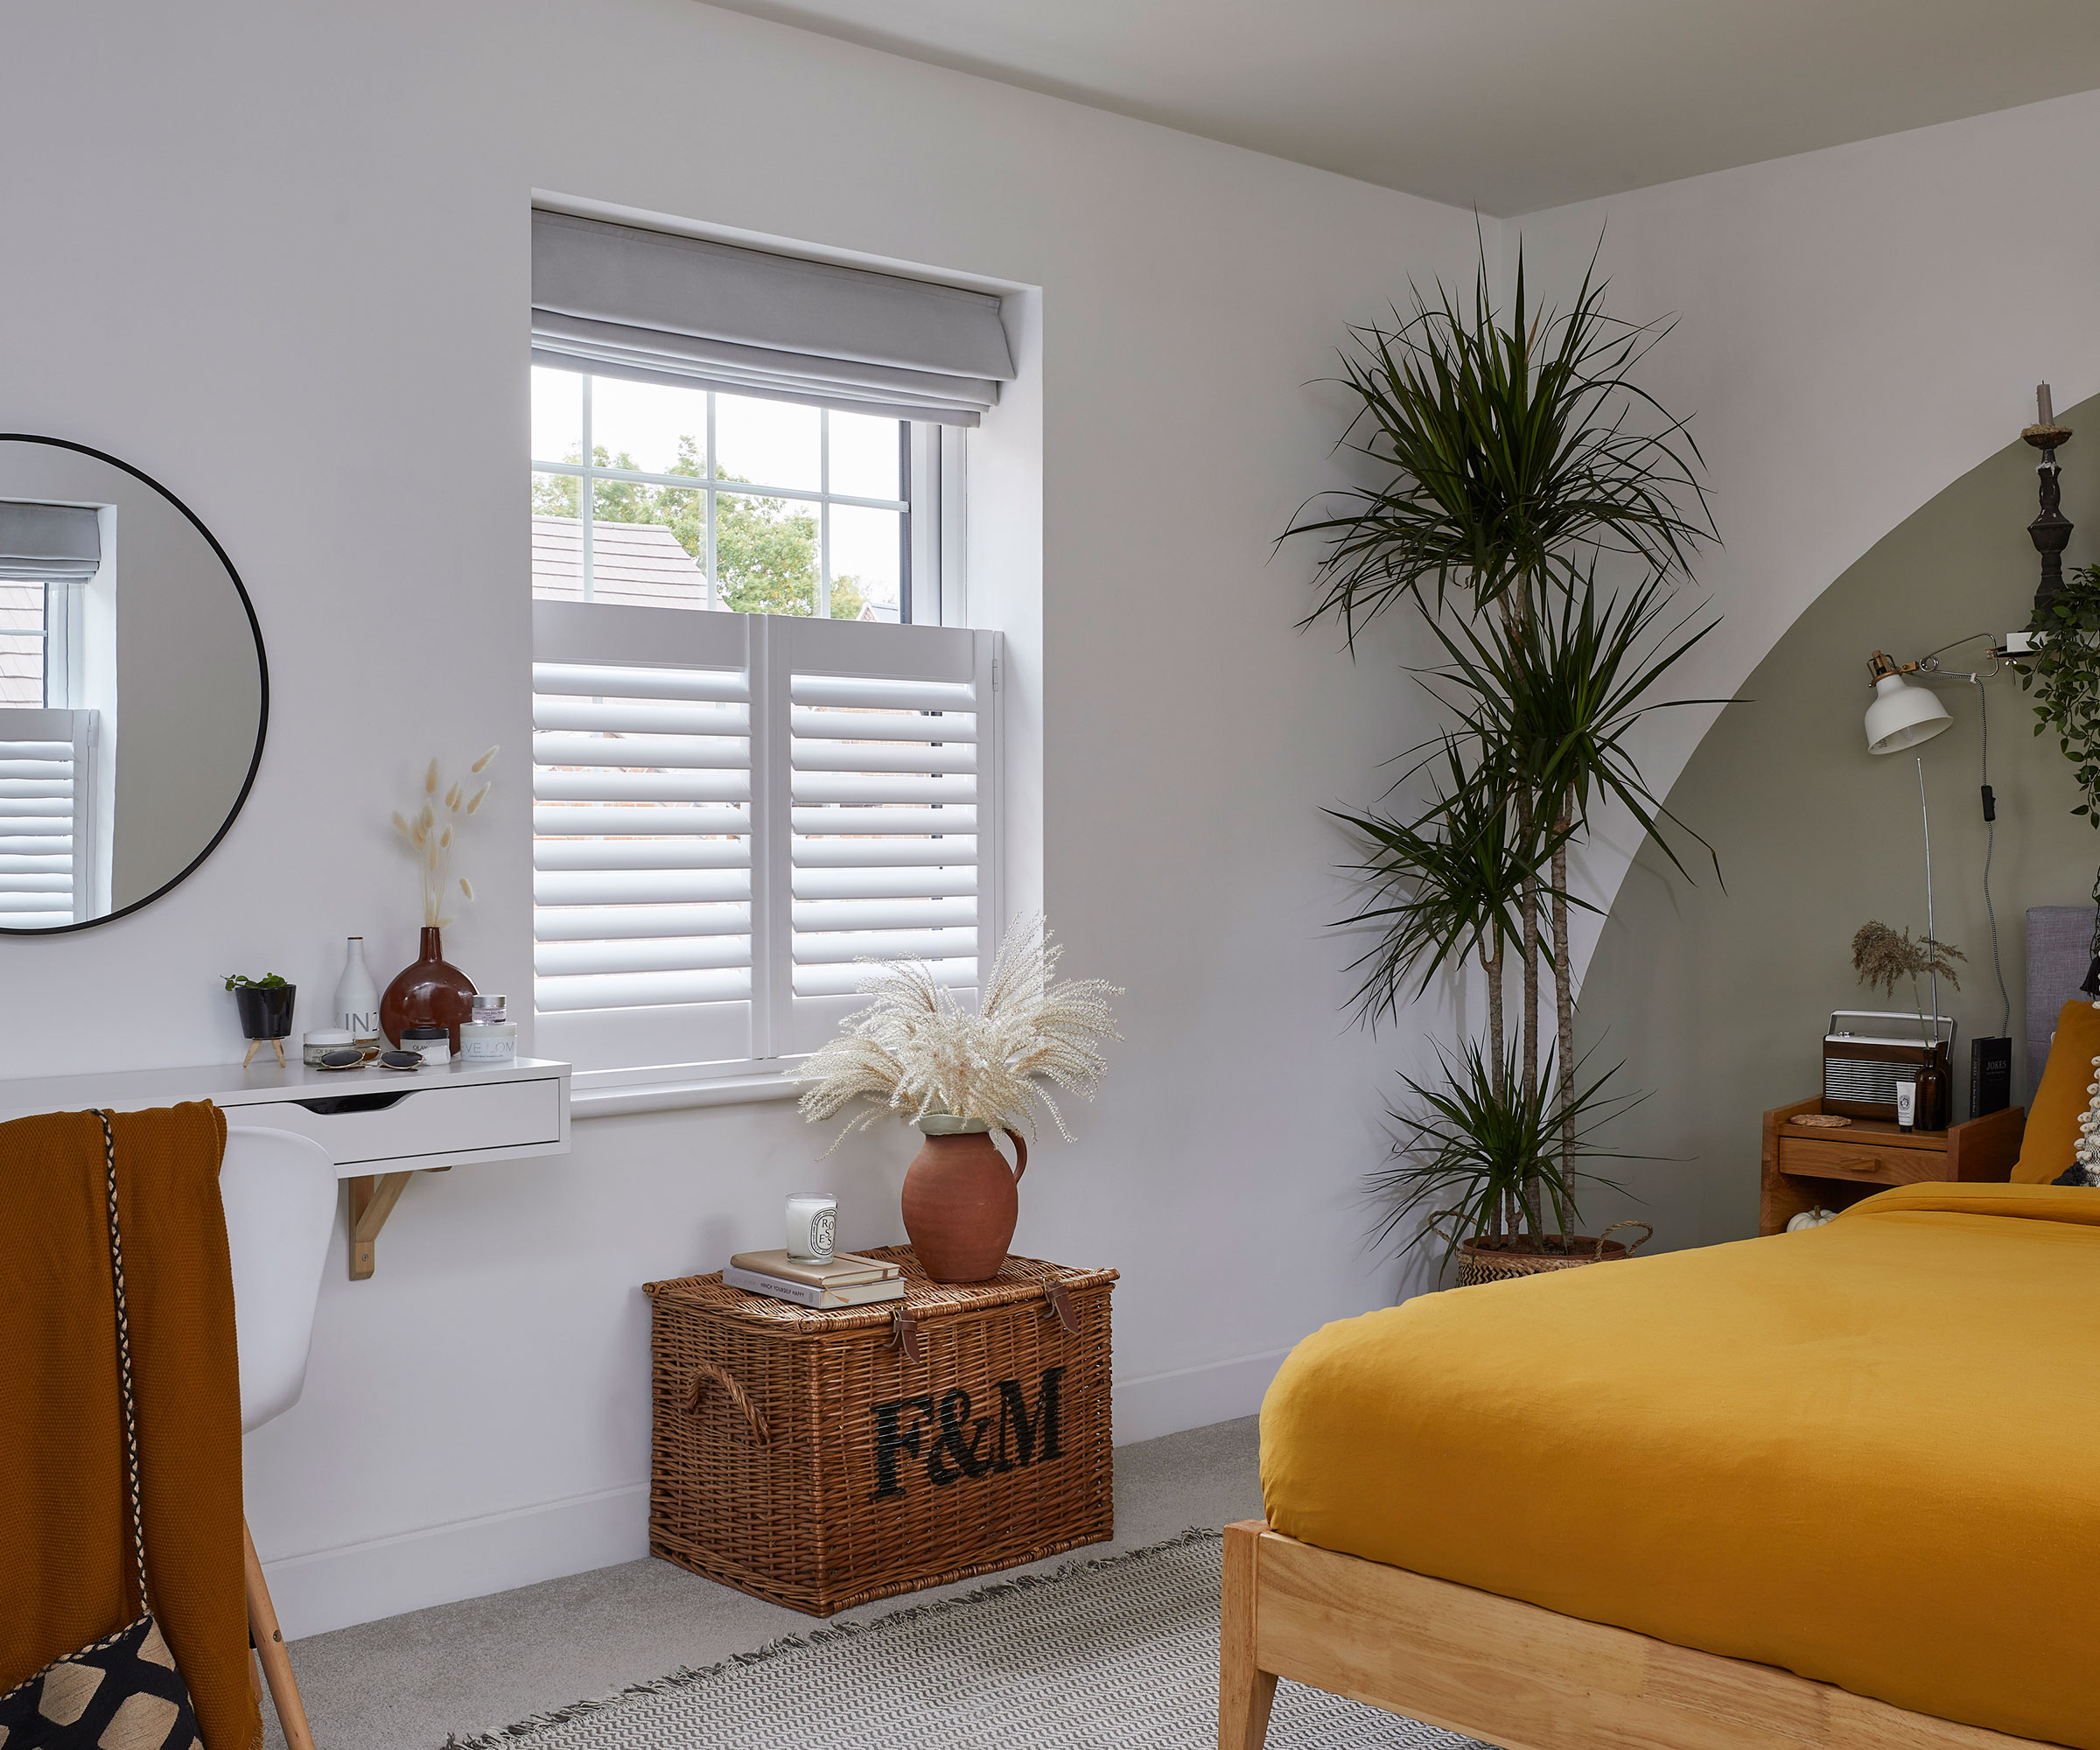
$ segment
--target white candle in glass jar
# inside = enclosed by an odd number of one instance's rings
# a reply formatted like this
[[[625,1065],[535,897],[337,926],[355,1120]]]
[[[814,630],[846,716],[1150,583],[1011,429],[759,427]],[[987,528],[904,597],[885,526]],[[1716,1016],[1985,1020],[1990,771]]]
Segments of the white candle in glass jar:
[[[790,1194],[786,1202],[786,1249],[791,1257],[801,1262],[829,1263],[833,1259],[836,1243],[836,1200],[830,1196],[810,1194]]]

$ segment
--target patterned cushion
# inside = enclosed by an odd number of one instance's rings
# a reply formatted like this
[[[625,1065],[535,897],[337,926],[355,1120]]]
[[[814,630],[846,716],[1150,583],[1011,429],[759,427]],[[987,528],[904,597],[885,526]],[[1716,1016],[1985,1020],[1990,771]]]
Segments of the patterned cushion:
[[[0,1750],[204,1750],[186,1691],[164,1639],[150,1614],[111,1637],[55,1662],[0,1698]]]

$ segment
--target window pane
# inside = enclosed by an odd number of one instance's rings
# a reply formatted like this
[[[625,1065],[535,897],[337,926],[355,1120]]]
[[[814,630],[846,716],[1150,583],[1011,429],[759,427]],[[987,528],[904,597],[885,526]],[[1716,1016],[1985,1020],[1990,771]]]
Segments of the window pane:
[[[536,461],[581,461],[583,376],[577,373],[536,367],[531,370],[531,458]]]
[[[819,571],[819,522],[816,505],[726,492],[717,495],[716,553],[721,605],[734,611],[807,616],[814,614]]]
[[[592,380],[592,423],[594,458],[597,465],[653,473],[704,474],[705,463],[706,395],[704,390],[597,377]]]
[[[792,403],[718,394],[716,398],[718,468],[723,477],[762,486],[816,490],[821,486],[821,415],[817,409]]]
[[[830,417],[830,491],[844,495],[897,500],[905,497],[900,484],[900,438],[903,422],[834,411]]]
[[[619,605],[683,608],[706,608],[704,495],[697,489],[648,486],[626,482],[599,480],[593,483],[592,599]]]
[[[531,478],[531,552],[532,592],[536,599],[581,600],[582,528],[578,520],[580,481],[574,477],[536,472]]]
[[[36,582],[0,584],[0,706],[44,706],[44,584]]]
[[[896,623],[900,617],[900,538],[902,514],[835,504],[830,510],[832,589],[830,611],[833,619],[872,619]]]

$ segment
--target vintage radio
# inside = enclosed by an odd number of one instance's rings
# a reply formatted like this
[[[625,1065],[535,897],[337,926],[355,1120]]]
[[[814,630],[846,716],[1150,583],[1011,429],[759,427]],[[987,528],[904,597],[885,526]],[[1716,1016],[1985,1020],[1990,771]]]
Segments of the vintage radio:
[[[1936,1016],[1925,1020],[1909,1012],[1833,1011],[1824,1042],[1823,1110],[1848,1116],[1895,1121],[1897,1114],[1895,1085],[1900,1081],[1913,1081],[1929,1054],[1939,1050],[1943,1070],[1950,1059],[1956,1025],[1951,1018]],[[1868,1024],[1858,1031],[1840,1026],[1846,1023]]]

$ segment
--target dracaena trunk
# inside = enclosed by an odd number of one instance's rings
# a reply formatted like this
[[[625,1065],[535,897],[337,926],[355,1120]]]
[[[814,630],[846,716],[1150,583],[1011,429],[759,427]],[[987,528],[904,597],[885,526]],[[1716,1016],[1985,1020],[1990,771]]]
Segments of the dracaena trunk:
[[[1552,856],[1551,923],[1557,1031],[1557,1087],[1561,1181],[1564,1187],[1572,1186],[1574,1068],[1572,1019],[1572,970],[1569,943],[1565,835],[1572,822],[1571,808],[1564,797],[1557,816],[1556,830],[1560,837]],[[1572,1210],[1561,1222],[1564,1228],[1573,1225]],[[1564,1233],[1564,1241],[1573,1236]]]

